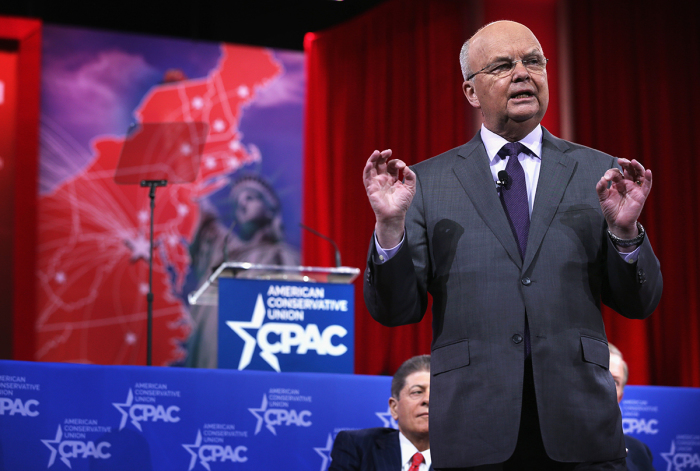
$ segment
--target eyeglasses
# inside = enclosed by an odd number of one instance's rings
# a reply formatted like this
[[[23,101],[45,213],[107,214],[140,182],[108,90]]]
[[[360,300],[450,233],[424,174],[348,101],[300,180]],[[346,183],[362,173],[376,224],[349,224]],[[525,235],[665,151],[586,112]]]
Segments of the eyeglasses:
[[[545,70],[549,59],[547,59],[542,56],[533,56],[514,61],[510,60],[502,60],[489,64],[483,68],[467,77],[467,81],[471,80],[472,78],[481,73],[489,74],[497,78],[502,78],[511,74],[517,63],[521,63],[530,72],[536,74],[542,74]]]

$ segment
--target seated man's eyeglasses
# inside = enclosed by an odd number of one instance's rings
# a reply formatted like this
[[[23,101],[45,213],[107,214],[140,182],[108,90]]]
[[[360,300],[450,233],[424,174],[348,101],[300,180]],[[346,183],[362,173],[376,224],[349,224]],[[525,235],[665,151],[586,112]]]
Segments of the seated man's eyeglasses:
[[[502,78],[511,74],[516,67],[517,63],[521,63],[530,73],[539,74],[543,73],[549,60],[542,56],[537,55],[523,58],[519,60],[511,60],[505,59],[496,61],[473,73],[467,77],[467,81],[471,80],[472,78],[481,73],[487,74],[497,78]]]

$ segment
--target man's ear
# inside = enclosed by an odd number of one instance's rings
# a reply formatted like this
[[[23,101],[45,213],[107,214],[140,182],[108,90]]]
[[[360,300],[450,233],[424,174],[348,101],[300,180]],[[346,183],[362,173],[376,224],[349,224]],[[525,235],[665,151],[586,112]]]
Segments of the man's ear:
[[[464,81],[462,86],[463,92],[468,101],[472,107],[479,109],[481,106],[472,81]]]
[[[398,420],[398,413],[397,409],[398,405],[398,401],[393,397],[389,397],[389,404],[390,412],[394,420]]]

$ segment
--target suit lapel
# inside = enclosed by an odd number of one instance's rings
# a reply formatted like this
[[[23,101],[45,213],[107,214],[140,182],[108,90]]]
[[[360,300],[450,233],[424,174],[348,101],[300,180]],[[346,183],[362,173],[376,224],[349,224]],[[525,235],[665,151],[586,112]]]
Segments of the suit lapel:
[[[467,194],[480,216],[506,250],[512,260],[520,268],[522,263],[518,248],[505,212],[498,195],[490,168],[487,155],[479,133],[471,141],[460,148],[458,155],[464,158],[457,163],[453,169],[461,185]]]
[[[399,439],[399,433],[397,430],[395,433],[391,433],[380,436],[375,442],[375,446],[373,450],[374,456],[374,461],[377,466],[377,471],[394,471],[397,469],[401,469],[401,455]]]
[[[531,220],[527,248],[523,265],[526,272],[539,248],[549,227],[566,190],[576,166],[576,161],[563,153],[568,149],[568,144],[564,141],[553,136],[543,127],[543,135],[541,164],[534,205]]]

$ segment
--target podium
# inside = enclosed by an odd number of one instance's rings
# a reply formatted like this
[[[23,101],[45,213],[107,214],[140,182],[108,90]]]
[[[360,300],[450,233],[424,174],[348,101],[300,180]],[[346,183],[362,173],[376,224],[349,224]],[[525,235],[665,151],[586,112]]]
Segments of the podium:
[[[199,289],[187,296],[191,305],[218,306],[218,367],[242,370],[339,373],[354,373],[354,282],[361,270],[344,266],[336,268],[268,265],[234,262],[225,262],[219,266]]]

